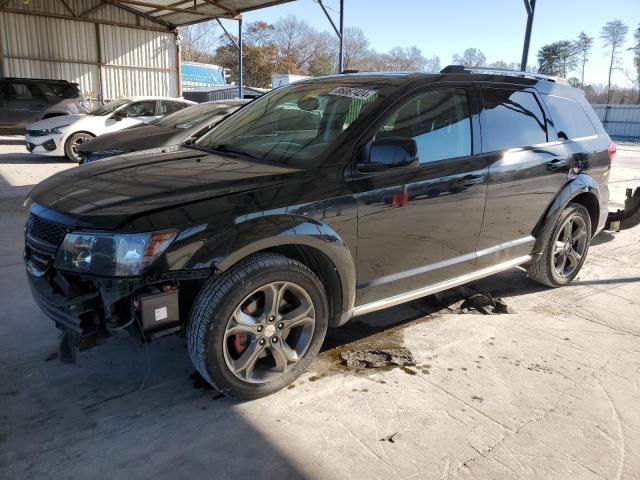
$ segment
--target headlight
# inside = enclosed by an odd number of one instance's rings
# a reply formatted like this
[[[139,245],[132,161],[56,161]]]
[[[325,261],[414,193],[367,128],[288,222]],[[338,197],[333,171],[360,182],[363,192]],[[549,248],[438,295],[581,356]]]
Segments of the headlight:
[[[149,266],[164,252],[174,239],[177,232],[173,231],[130,234],[119,234],[76,232],[66,234],[56,256],[55,263],[55,268],[83,273],[110,276],[135,276],[140,274]]]
[[[63,133],[59,130],[66,127],[70,125],[62,125],[57,127],[49,129],[43,129],[39,132],[43,135],[52,134],[59,134]]]

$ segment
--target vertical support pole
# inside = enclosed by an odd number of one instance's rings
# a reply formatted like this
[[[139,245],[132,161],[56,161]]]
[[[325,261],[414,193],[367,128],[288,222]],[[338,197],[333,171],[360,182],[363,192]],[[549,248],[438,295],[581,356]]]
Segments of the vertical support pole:
[[[238,16],[238,39],[239,61],[239,98],[242,99],[244,98],[243,77],[243,51],[242,28],[242,17]]]
[[[103,55],[101,42],[100,29],[100,24],[94,24],[95,28],[97,56],[98,68],[98,86],[97,99],[99,104],[102,105],[104,102],[104,96],[103,87],[104,81],[103,77],[104,77]]]
[[[174,32],[174,36],[176,44],[176,56],[177,78],[177,96],[182,98],[183,94],[182,88],[181,69],[181,43],[179,33],[179,28]]]
[[[526,29],[521,62],[521,71],[525,71],[527,65],[530,42],[531,33],[535,10],[536,0],[524,0],[525,6],[527,13],[527,20]]]
[[[343,32],[344,34],[344,0],[340,0],[340,7],[339,30],[339,50],[338,69],[338,73],[342,73],[344,70],[344,40],[343,42],[344,37]]]

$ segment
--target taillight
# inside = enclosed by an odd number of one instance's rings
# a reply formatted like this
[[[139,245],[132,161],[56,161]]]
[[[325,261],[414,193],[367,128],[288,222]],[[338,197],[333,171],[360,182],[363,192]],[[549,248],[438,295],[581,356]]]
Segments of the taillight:
[[[612,161],[617,151],[617,147],[615,143],[611,142],[608,147],[608,154],[610,161]]]

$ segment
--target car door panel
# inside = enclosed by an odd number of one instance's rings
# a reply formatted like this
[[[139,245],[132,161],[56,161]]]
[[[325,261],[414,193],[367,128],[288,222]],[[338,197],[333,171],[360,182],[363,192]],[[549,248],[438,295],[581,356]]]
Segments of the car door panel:
[[[361,172],[355,167],[354,181],[358,191],[358,236],[357,259],[358,279],[357,306],[472,272],[475,265],[475,251],[482,220],[486,191],[487,172],[486,159],[479,155],[474,155],[470,144],[478,141],[475,103],[471,101],[469,119],[470,127],[468,155],[431,161],[372,173]],[[430,151],[440,157],[447,155],[433,147]],[[447,89],[428,89],[422,93],[439,92]],[[439,127],[429,132],[447,132]],[[395,121],[400,121],[400,113]]]
[[[483,110],[480,116],[482,126],[484,155],[489,168],[486,207],[478,244],[478,256],[477,269],[530,254],[535,240],[532,233],[542,216],[568,178],[572,165],[572,157],[566,146],[556,141],[548,141],[551,133],[546,122],[548,115],[535,90],[527,88],[517,89],[513,87],[491,86],[489,90],[498,89],[504,93],[487,101],[486,88],[482,89]],[[502,114],[486,115],[493,108],[503,110]],[[518,133],[510,135],[510,128],[518,128]],[[527,128],[530,132],[531,143],[527,143]],[[489,138],[495,133],[495,141]],[[506,106],[498,106],[499,102]]]

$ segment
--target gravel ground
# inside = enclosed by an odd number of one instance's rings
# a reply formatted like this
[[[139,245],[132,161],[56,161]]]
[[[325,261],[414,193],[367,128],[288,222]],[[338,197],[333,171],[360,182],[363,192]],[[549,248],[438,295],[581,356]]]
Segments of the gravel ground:
[[[450,479],[454,478],[629,479],[640,478],[640,228],[596,237],[578,281],[568,287],[552,291],[533,283],[517,268],[469,286],[362,318],[330,333],[323,352],[308,372],[291,387],[270,397],[250,402],[239,402],[217,395],[194,376],[182,338],[168,337],[151,344],[148,349],[130,337],[117,338],[80,355],[77,365],[61,365],[57,360],[58,332],[31,301],[21,260],[23,220],[22,197],[39,180],[72,164],[25,154],[19,137],[0,138],[0,326],[0,478],[234,478],[319,478]],[[416,365],[378,369],[348,370],[341,365],[341,353],[359,350],[379,350],[408,348]],[[626,186],[640,185],[640,147],[622,145],[611,173],[613,200],[621,204]],[[459,301],[475,292],[488,292],[507,303],[509,314],[464,314]]]

